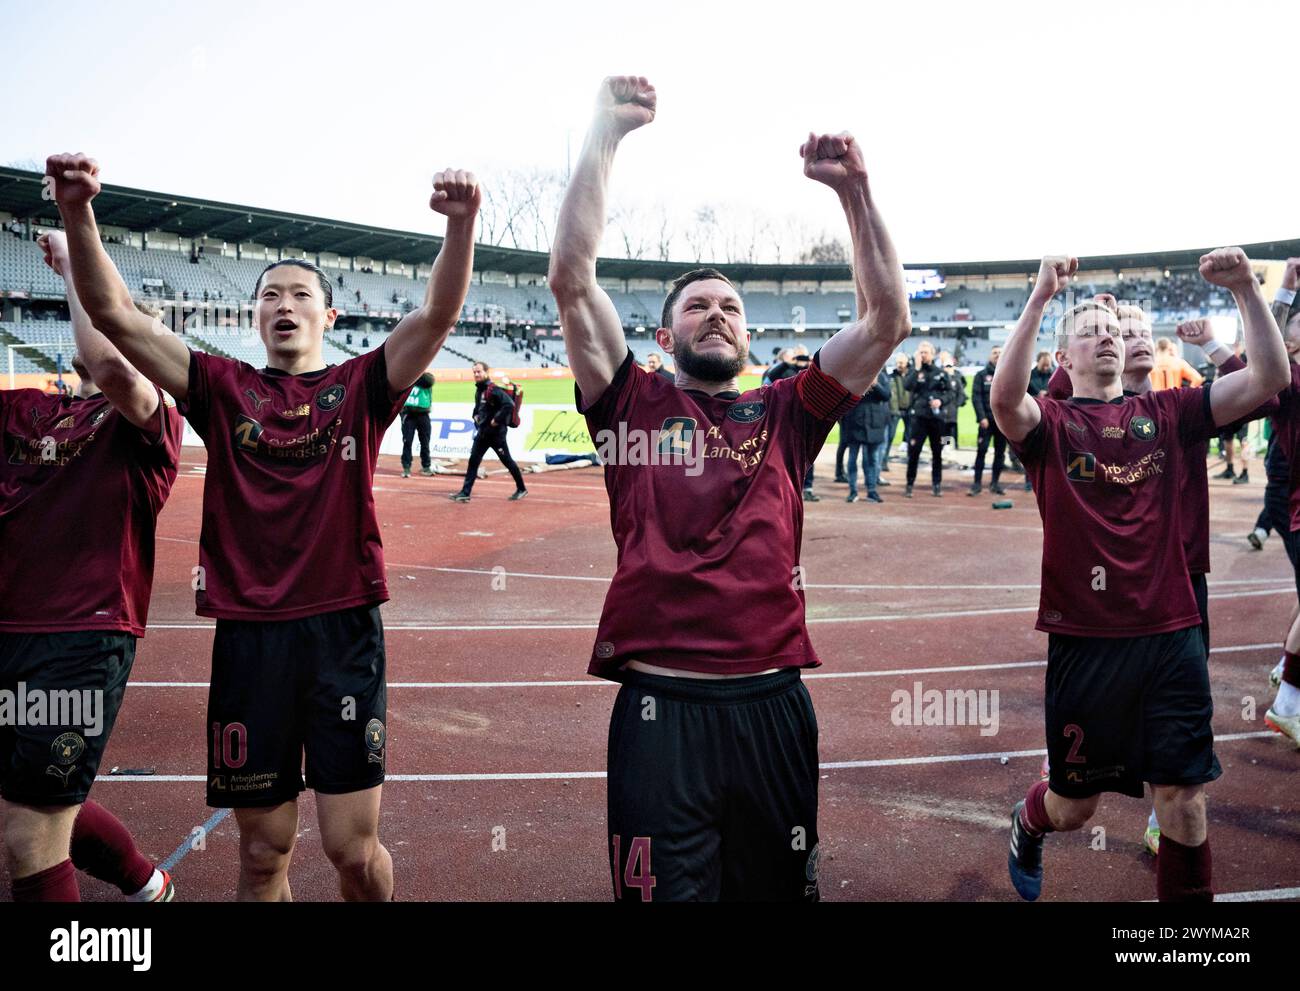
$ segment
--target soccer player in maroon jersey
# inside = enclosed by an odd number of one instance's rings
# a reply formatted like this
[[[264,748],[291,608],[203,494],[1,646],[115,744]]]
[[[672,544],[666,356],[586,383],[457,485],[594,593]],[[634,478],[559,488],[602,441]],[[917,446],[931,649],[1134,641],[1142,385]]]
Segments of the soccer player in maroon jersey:
[[[176,477],[182,424],[173,404],[131,366],[91,324],[73,291],[62,234],[40,239],[48,264],[66,280],[77,354],[72,361],[80,379],[76,396],[47,395],[36,389],[0,390],[0,540],[5,562],[0,571],[0,691],[28,713],[25,700],[74,695],[80,702],[68,722],[5,718],[0,726],[0,789],[3,837],[14,901],[78,901],[75,867],[114,884],[134,901],[171,901],[175,891],[169,876],[141,855],[123,824],[87,796],[121,705],[138,638],[144,635],[152,581],[156,519]]]
[[[1187,565],[1201,619],[1200,631],[1207,657],[1210,649],[1207,576],[1210,570],[1209,531],[1209,494],[1207,465],[1208,439],[1198,452],[1191,450],[1183,463],[1185,474],[1181,488],[1181,528]],[[1153,391],[1150,373],[1155,364],[1149,315],[1140,306],[1116,303],[1112,295],[1095,296],[1115,309],[1125,350],[1124,368],[1121,378],[1124,396],[1138,396]],[[1245,368],[1245,363],[1228,348],[1215,341],[1209,320],[1197,319],[1180,324],[1176,333],[1185,341],[1201,347],[1223,375]],[[1068,371],[1061,365],[1048,381],[1048,395],[1055,399],[1069,399],[1073,393]],[[1158,855],[1160,836],[1158,813],[1153,806],[1143,838],[1144,846],[1153,855]],[[1271,415],[1278,410],[1278,398],[1272,397],[1242,421],[1231,425],[1234,432],[1247,421]],[[1048,760],[1044,760],[1044,777],[1048,775]]]
[[[46,162],[70,242],[74,280],[92,319],[142,372],[173,395],[208,448],[199,566],[195,574],[197,612],[217,619],[207,720],[209,805],[234,808],[240,831],[240,899],[289,900],[288,867],[298,831],[297,795],[307,786],[315,790],[323,850],[338,871],[342,896],[350,900],[389,900],[393,894],[392,859],[377,837],[386,752],[385,652],[379,606],[388,596],[372,483],[381,437],[456,322],[468,289],[480,192],[472,173],[438,172],[429,206],[448,219],[424,304],[404,317],[381,347],[337,366],[324,365],[322,335],[336,320],[330,279],[309,263],[288,260],[267,266],[254,287],[255,323],[268,352],[266,369],[188,349],[181,340],[137,314],[100,241],[91,202],[99,190],[98,165],[83,155],[58,155]]]
[[[880,368],[911,329],[901,267],[871,193],[860,147],[850,135],[810,135],[801,148],[805,175],[831,187],[840,197],[852,235],[859,319],[827,341],[804,372],[741,395],[736,380],[750,348],[743,303],[731,282],[714,269],[687,272],[671,284],[655,339],[678,369],[675,382],[637,367],[615,308],[596,280],[597,249],[606,223],[606,189],[615,154],[625,135],[655,119],[656,91],[644,78],[624,76],[602,82],[592,123],[562,206],[550,262],[549,285],[557,300],[580,409],[604,458],[618,564],[605,603],[588,672],[623,683],[611,717],[608,756],[608,850],[616,900],[817,899],[817,722],[797,669],[820,664],[806,631],[799,553],[802,529],[801,483],[832,426],[875,381]]]
[[[1013,812],[1009,873],[1021,897],[1033,900],[1041,894],[1043,838],[1048,831],[1080,829],[1094,813],[1101,793],[1111,791],[1141,798],[1144,782],[1151,784],[1162,829],[1156,888],[1162,900],[1212,899],[1203,785],[1220,775],[1211,729],[1212,706],[1197,604],[1188,570],[1180,507],[1188,457],[1204,457],[1204,444],[1216,429],[1250,413],[1286,383],[1285,351],[1245,254],[1235,247],[1203,255],[1199,270],[1208,281],[1232,291],[1242,315],[1251,365],[1217,380],[1211,387],[1122,395],[1124,354],[1117,315],[1105,302],[1089,301],[1066,311],[1057,327],[1057,361],[1068,370],[1074,395],[1069,401],[1026,396],[1032,351],[1045,306],[1079,266],[1075,258],[1046,257],[1024,312],[1008,343],[990,396],[995,417],[1029,471],[1045,530],[1038,629],[1050,634],[1045,699],[1050,782],[1037,781]]]
[[[1300,302],[1296,299],[1300,286],[1300,258],[1290,258],[1286,263],[1282,283],[1272,307],[1274,317],[1282,328],[1286,350],[1290,359],[1291,384],[1279,397],[1280,407],[1273,424],[1280,446],[1290,468],[1289,500],[1290,520],[1289,549],[1296,555],[1296,542],[1300,540],[1300,407]],[[1277,693],[1265,716],[1265,723],[1300,747],[1300,614],[1293,620],[1285,640],[1283,657],[1271,680],[1277,685]],[[1300,594],[1300,567],[1296,567],[1297,590]]]

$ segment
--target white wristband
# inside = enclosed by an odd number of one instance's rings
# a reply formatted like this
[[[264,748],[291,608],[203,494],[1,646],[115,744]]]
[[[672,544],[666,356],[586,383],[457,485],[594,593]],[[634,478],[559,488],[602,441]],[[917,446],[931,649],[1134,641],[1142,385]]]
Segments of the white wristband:
[[[1279,288],[1276,293],[1275,300],[1288,306],[1293,304],[1297,295],[1296,291],[1288,290],[1284,288]]]
[[[1203,349],[1207,356],[1213,360],[1214,355],[1221,349],[1227,351],[1227,347],[1221,342],[1217,340],[1211,340]]]

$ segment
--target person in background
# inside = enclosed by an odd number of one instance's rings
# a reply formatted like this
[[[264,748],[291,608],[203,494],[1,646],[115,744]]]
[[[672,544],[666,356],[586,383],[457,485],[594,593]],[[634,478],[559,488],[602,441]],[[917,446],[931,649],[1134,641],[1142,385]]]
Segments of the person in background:
[[[657,352],[651,352],[647,358],[645,367],[648,372],[658,374],[665,377],[671,381],[675,381],[675,375],[670,371],[664,367],[661,355]]]
[[[430,425],[431,391],[435,381],[432,373],[424,372],[411,390],[401,411],[403,445],[401,458],[403,478],[409,477],[413,460],[412,455],[413,438],[418,434],[420,445],[421,473],[426,476],[433,475],[430,447]]]
[[[1036,363],[1030,374],[1028,393],[1031,397],[1046,393],[1048,384],[1054,370],[1051,353],[1045,350],[1037,353]]]
[[[1158,390],[1188,386],[1197,387],[1203,384],[1204,378],[1197,370],[1178,354],[1173,340],[1169,338],[1162,338],[1156,341],[1156,351],[1155,366],[1150,375],[1153,389]]]
[[[945,446],[950,440],[954,450],[958,450],[958,423],[959,409],[967,403],[966,385],[964,376],[956,366],[951,352],[944,351],[939,354],[939,360],[953,387],[944,408],[945,428]]]
[[[935,361],[933,344],[923,340],[916,349],[916,366],[904,379],[904,386],[912,396],[912,414],[905,496],[911,499],[922,447],[929,440],[932,462],[932,494],[936,497],[942,496],[942,440],[944,433],[943,408],[953,387],[942,367]]]
[[[1001,496],[1005,491],[998,481],[1005,466],[1006,439],[999,429],[992,415],[990,400],[991,387],[997,364],[1002,352],[1001,347],[993,347],[990,352],[989,360],[985,367],[975,374],[972,384],[972,402],[979,429],[976,460],[974,466],[974,482],[968,494],[973,497],[981,494],[983,473],[986,455],[991,441],[994,447],[990,492]]]
[[[910,369],[910,360],[906,354],[901,353],[896,357],[893,370],[889,372],[891,389],[890,409],[891,415],[890,423],[887,429],[887,439],[882,464],[882,472],[887,472],[891,457],[891,450],[896,438],[898,425],[901,421],[903,426],[902,443],[907,446],[911,414],[911,396],[903,384]]]

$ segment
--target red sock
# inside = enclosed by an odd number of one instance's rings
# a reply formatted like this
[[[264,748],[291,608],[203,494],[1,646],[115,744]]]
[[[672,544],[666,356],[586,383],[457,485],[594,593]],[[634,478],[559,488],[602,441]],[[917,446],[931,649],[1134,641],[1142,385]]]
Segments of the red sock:
[[[1284,651],[1284,663],[1282,677],[1282,681],[1295,687],[1300,688],[1300,655]]]
[[[75,870],[71,860],[64,861],[43,871],[21,878],[13,879],[11,883],[12,898],[15,903],[50,902],[80,902]]]
[[[70,847],[71,860],[77,869],[116,886],[126,895],[134,894],[148,884],[155,866],[139,853],[128,830],[112,813],[94,801],[87,800],[81,807],[74,823]]]
[[[1021,815],[1022,823],[1032,834],[1039,835],[1053,830],[1050,819],[1047,814],[1045,806],[1045,797],[1050,788],[1048,781],[1038,781],[1033,784],[1027,793],[1025,803]]]
[[[1157,895],[1159,901],[1204,902],[1213,901],[1211,852],[1208,840],[1197,847],[1184,846],[1163,833],[1161,837],[1157,859]]]

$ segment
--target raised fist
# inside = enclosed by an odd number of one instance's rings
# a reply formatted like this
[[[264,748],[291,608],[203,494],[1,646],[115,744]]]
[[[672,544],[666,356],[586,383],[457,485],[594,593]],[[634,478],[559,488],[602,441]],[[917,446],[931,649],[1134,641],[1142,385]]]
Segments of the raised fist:
[[[866,182],[867,173],[860,147],[852,136],[846,132],[834,135],[820,135],[810,132],[807,139],[800,147],[799,152],[804,160],[804,175],[825,184],[838,192],[853,182]]]
[[[599,91],[597,101],[597,115],[602,118],[619,138],[636,129],[654,120],[657,102],[656,90],[644,77],[632,76],[611,76],[604,80]]]
[[[1046,302],[1066,288],[1069,279],[1078,269],[1078,259],[1070,256],[1045,256],[1041,262],[1032,297],[1042,302]]]
[[[81,153],[71,154],[66,153],[47,157],[46,175],[53,178],[55,201],[59,207],[85,206],[100,192],[101,185],[98,179],[99,168],[96,161]]]
[[[481,202],[481,191],[473,173],[461,170],[447,170],[435,174],[433,181],[434,191],[430,198],[430,208],[451,219],[464,219],[473,218],[478,212]]]
[[[1255,283],[1255,277],[1249,260],[1242,249],[1238,247],[1224,247],[1202,256],[1199,263],[1200,274],[1210,283],[1230,289],[1239,289]]]
[[[1176,331],[1178,337],[1187,343],[1203,347],[1215,339],[1212,328],[1211,321],[1207,318],[1200,318],[1183,322],[1178,325]]]
[[[57,274],[66,280],[70,272],[70,264],[66,236],[62,231],[53,231],[42,234],[36,241],[42,251],[45,263]]]
[[[1289,258],[1286,263],[1281,287],[1294,292],[1300,290],[1300,258]]]

